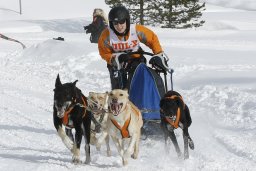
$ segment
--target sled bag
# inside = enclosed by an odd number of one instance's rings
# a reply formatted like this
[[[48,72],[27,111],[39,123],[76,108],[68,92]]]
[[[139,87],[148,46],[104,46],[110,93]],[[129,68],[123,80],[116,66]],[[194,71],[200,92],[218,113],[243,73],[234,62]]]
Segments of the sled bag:
[[[160,109],[159,105],[161,97],[163,97],[165,90],[163,81],[160,75],[159,75],[152,69],[148,67],[143,63],[142,63],[140,64],[139,64],[135,71],[130,85],[129,98],[141,111],[143,119],[148,120],[159,120],[160,118]]]

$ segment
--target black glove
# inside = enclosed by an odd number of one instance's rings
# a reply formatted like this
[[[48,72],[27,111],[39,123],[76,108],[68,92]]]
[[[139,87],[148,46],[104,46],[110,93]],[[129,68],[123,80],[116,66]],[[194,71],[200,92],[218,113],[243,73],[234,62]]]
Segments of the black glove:
[[[159,55],[161,56],[156,56],[152,57],[149,61],[149,65],[150,64],[155,68],[161,71],[168,71],[168,65],[166,60],[163,56]]]
[[[121,53],[118,57],[119,63],[126,62],[131,58],[128,54],[124,53],[122,55]]]
[[[89,24],[88,26],[84,26],[84,30],[86,31],[86,34],[91,33],[91,29]]]

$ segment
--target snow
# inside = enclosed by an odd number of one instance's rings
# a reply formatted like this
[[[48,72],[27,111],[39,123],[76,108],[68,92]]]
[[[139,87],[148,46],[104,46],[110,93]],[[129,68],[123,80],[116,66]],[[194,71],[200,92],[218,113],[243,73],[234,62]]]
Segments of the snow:
[[[220,5],[218,6],[233,8],[238,9],[242,9],[251,11],[255,11],[256,9],[256,1],[254,0],[234,0],[230,1],[226,0],[200,0],[200,2],[205,2],[209,4]]]
[[[202,16],[206,22],[204,26],[196,29],[178,30],[155,28],[151,27],[156,32],[165,51],[170,58],[169,64],[175,71],[173,76],[174,89],[182,94],[185,101],[190,108],[193,122],[189,130],[195,145],[195,150],[190,152],[190,158],[186,160],[178,159],[173,146],[169,141],[169,150],[165,151],[163,138],[141,140],[139,158],[129,160],[128,166],[124,167],[113,143],[111,142],[112,157],[107,157],[105,146],[99,153],[93,145],[91,151],[92,161],[90,165],[75,165],[71,163],[71,155],[59,138],[53,125],[52,118],[53,90],[56,77],[59,72],[62,82],[71,82],[79,79],[77,85],[86,96],[91,91],[104,92],[110,90],[110,83],[105,61],[102,60],[98,53],[97,45],[89,43],[89,35],[84,33],[83,26],[89,24],[92,19],[91,15],[94,8],[102,7],[108,13],[109,9],[102,0],[96,0],[92,2],[80,0],[46,0],[42,1],[30,0],[23,0],[23,15],[18,14],[18,2],[13,0],[0,0],[0,33],[23,42],[28,47],[24,49],[17,43],[0,39],[0,117],[0,170],[46,170],[166,170],[256,170],[256,62],[255,56],[256,52],[256,8],[255,1],[251,0],[230,1],[226,0],[205,0],[207,9]],[[183,147],[181,130],[176,130],[178,141],[181,148]],[[66,41],[56,41],[51,38],[64,37]],[[81,158],[85,160],[83,148],[81,148]],[[169,75],[168,82],[170,87]]]

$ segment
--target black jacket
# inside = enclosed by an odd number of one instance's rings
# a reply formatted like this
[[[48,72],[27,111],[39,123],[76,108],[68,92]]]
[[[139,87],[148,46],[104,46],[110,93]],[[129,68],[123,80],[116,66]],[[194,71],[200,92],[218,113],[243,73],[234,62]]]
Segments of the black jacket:
[[[86,29],[86,34],[91,33],[90,39],[91,43],[98,43],[98,40],[102,32],[107,26],[106,21],[105,23],[103,17],[99,16],[95,16],[93,22],[87,26],[84,27],[85,31]]]

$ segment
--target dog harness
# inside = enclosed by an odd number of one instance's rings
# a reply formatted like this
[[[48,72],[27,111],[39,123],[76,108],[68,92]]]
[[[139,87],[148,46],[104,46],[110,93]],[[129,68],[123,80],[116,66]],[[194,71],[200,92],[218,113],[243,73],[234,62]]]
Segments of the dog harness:
[[[95,110],[88,105],[88,106],[87,110],[91,111],[94,115],[95,114],[98,112],[102,113],[100,115],[100,119],[97,121],[96,119],[93,115],[92,119],[93,123],[95,124],[95,128],[94,131],[91,127],[91,132],[94,133],[96,133],[96,126],[99,125],[101,127],[103,121],[105,116],[105,112],[106,113],[109,111],[105,109],[97,110]],[[88,98],[88,102],[89,101],[95,105],[97,106],[98,109],[100,107],[98,103],[92,99],[90,98]],[[94,121],[93,118],[94,118],[95,118]]]
[[[70,128],[74,128],[73,122],[70,117],[70,114],[75,106],[78,104],[81,106],[83,106],[85,110],[83,114],[82,118],[84,118],[86,114],[86,108],[87,104],[86,106],[86,101],[82,95],[82,99],[83,105],[82,105],[78,103],[76,103],[76,99],[74,98],[72,99],[75,105],[71,105],[73,106],[69,105],[71,106],[65,111],[64,116],[62,120],[62,122],[66,127]]]
[[[122,136],[122,138],[129,138],[130,136],[128,129],[129,123],[130,125],[131,115],[125,122],[122,128],[119,124],[118,124],[116,120],[111,119],[111,121],[116,127],[117,128],[119,129]]]
[[[122,136],[122,138],[129,138],[130,136],[128,129],[130,122],[131,118],[131,114],[130,116],[125,122],[122,128],[119,124],[118,124],[116,120],[112,119],[111,118],[111,122],[115,125],[117,129],[119,129]],[[140,112],[139,112],[133,108],[132,104],[131,106],[134,110],[139,117]]]
[[[172,119],[171,119],[167,117],[165,117],[165,119],[169,124],[175,128],[178,128],[179,126],[180,116],[181,118],[180,114],[181,116],[181,111],[180,107],[178,107],[176,115],[176,118],[174,122]],[[173,100],[176,98],[182,99],[181,100],[183,103],[183,109],[185,109],[185,104],[182,97],[181,96],[173,95],[169,97],[165,97],[168,99],[172,99]]]

